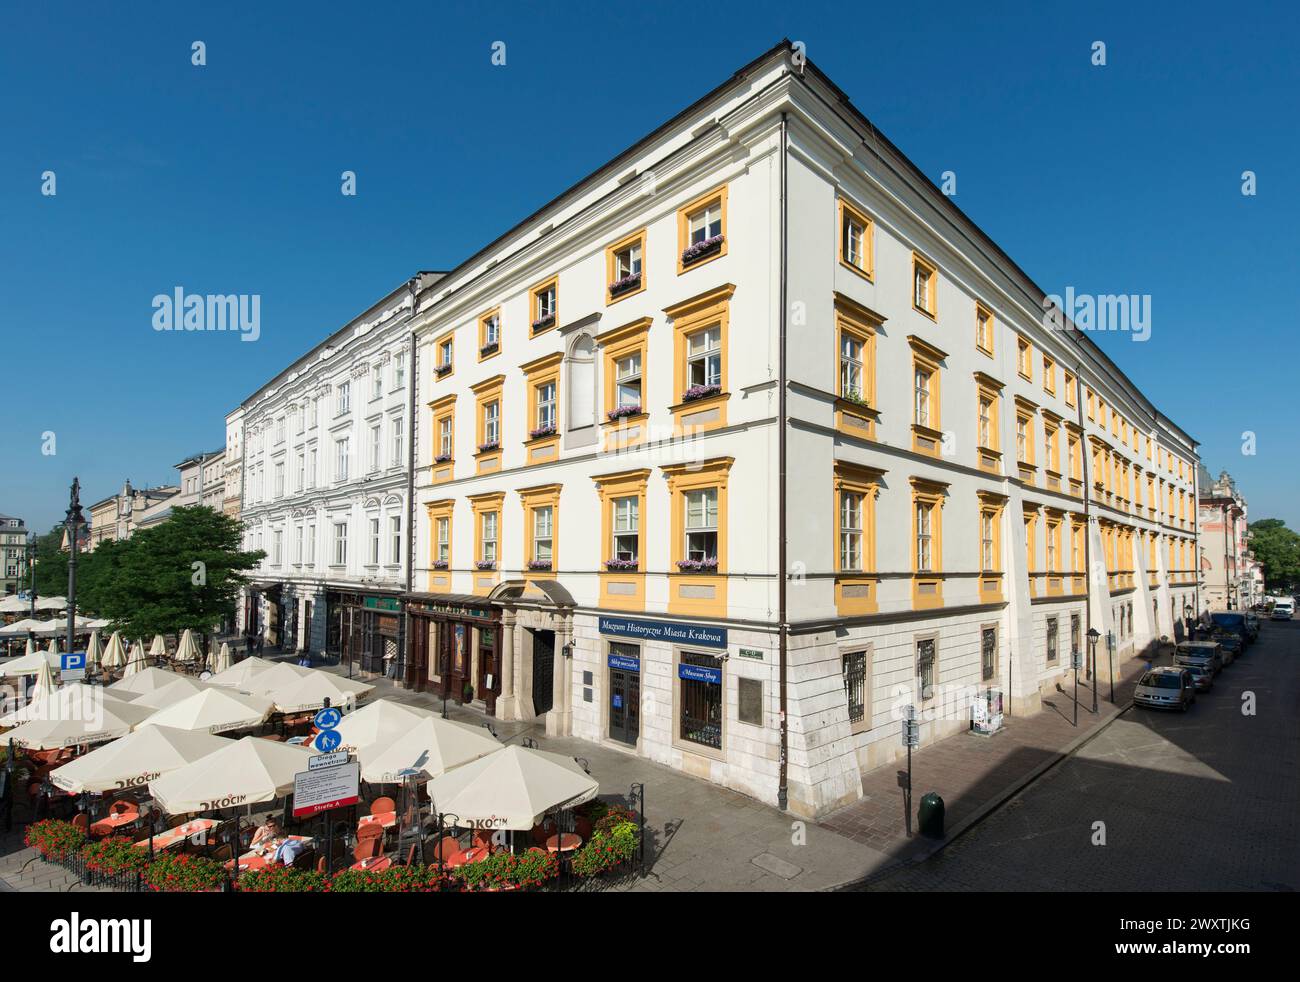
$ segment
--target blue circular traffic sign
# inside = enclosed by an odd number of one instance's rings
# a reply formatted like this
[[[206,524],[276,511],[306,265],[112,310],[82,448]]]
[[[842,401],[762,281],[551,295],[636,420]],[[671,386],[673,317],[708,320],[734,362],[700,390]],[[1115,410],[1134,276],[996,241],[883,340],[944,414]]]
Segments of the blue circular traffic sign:
[[[337,749],[341,744],[342,740],[340,735],[332,729],[326,729],[318,733],[313,742],[315,749],[323,753],[328,753]]]
[[[342,717],[341,712],[336,708],[329,707],[319,710],[314,718],[314,723],[320,730],[331,730],[337,727],[341,721]]]

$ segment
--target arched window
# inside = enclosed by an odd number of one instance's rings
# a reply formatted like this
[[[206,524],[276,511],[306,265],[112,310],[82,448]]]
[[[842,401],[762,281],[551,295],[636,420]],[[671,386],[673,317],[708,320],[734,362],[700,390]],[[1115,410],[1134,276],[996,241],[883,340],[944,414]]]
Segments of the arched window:
[[[566,423],[566,446],[583,446],[594,443],[598,440],[597,419],[595,344],[590,334],[581,333],[571,342],[566,360],[568,404]]]

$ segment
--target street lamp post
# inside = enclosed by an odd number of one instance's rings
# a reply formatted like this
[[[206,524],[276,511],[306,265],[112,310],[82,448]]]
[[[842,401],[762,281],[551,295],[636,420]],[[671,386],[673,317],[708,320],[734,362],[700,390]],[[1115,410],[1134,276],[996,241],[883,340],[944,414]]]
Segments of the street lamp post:
[[[1087,643],[1089,647],[1090,659],[1095,665],[1096,651],[1096,647],[1101,634],[1093,627],[1087,631]],[[1110,672],[1111,684],[1111,701],[1114,702],[1114,691],[1113,666]],[[1094,712],[1096,712],[1095,692],[1096,692],[1094,683]]]
[[[69,653],[75,650],[74,638],[76,611],[75,603],[76,595],[76,573],[78,549],[78,531],[84,520],[79,499],[79,479],[75,476],[71,487],[70,502],[65,523],[69,536],[69,586],[67,602],[67,632],[66,649]]]
[[[1193,622],[1192,617],[1193,613],[1193,609],[1190,604],[1185,604],[1183,608],[1188,640],[1192,639]]]

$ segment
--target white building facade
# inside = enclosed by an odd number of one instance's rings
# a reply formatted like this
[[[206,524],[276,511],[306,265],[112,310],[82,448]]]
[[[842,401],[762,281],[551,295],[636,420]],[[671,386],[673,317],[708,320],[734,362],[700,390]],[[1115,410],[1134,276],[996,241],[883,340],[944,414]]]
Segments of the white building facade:
[[[245,527],[245,548],[266,551],[240,607],[243,632],[286,650],[328,652],[356,661],[366,670],[382,671],[385,655],[391,664],[401,644],[401,596],[405,591],[409,547],[408,502],[411,337],[408,328],[412,291],[432,274],[420,274],[342,328],[246,400],[227,420],[227,459],[239,450],[238,477],[242,486],[239,514]]]

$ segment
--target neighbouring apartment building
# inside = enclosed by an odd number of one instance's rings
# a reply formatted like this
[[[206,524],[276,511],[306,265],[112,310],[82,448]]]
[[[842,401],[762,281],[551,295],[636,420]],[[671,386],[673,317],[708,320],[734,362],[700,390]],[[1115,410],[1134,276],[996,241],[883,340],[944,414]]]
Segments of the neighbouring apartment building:
[[[1216,610],[1247,609],[1264,596],[1262,568],[1251,553],[1247,501],[1228,472],[1224,469],[1216,480],[1210,480],[1208,472],[1203,475],[1199,503],[1199,519],[1201,538],[1201,569],[1203,588],[1202,600],[1208,608]]]
[[[90,521],[88,549],[92,550],[104,541],[116,541],[128,539],[139,526],[142,517],[151,511],[155,512],[180,491],[178,486],[137,489],[127,479],[120,492],[92,504],[88,509]]]
[[[423,273],[394,291],[329,337],[245,400],[227,419],[227,457],[240,456],[241,501],[237,510],[245,528],[244,547],[267,553],[240,600],[242,629],[286,650],[330,651],[356,662],[365,670],[381,670],[386,656],[392,664],[402,642],[401,599],[406,589],[411,339],[408,322],[413,291],[433,280],[437,274]]]
[[[829,78],[781,44],[440,279],[421,283],[410,325],[416,336],[415,561],[399,675],[409,687],[447,692],[506,719],[544,718],[547,731],[611,745],[809,816],[858,799],[863,772],[899,758],[901,708],[915,706],[925,743],[969,727],[973,699],[1029,715],[1066,675],[1090,628],[1114,639],[1113,664],[1173,630],[1178,610],[1196,600],[1196,442],[1155,407],[1083,331],[1044,323],[1044,292],[850,103]],[[330,461],[368,461],[369,429],[401,419],[397,403],[359,404],[380,349],[331,338],[342,357],[296,366],[246,403],[249,534],[272,554],[262,578],[289,586],[304,522],[317,551],[310,589],[364,590],[343,576],[377,576],[397,594],[402,566],[384,536],[406,499],[382,458],[371,487]],[[325,404],[319,424],[323,488],[308,502],[278,500],[306,443],[274,434],[312,392]],[[1110,659],[1100,643],[1096,668],[1104,682]],[[405,319],[404,293],[385,300]],[[352,382],[352,405],[340,404],[340,387]]]
[[[175,465],[179,475],[179,486],[174,494],[151,505],[137,518],[137,525],[140,529],[157,525],[167,520],[176,508],[204,505],[220,512],[224,489],[224,449],[191,455]]]
[[[226,416],[226,444],[223,456],[224,467],[223,486],[223,498],[220,510],[229,517],[239,520],[243,490],[243,433],[242,429],[243,411],[241,407],[234,410]]]
[[[0,513],[0,596],[10,595],[26,588],[25,582],[27,567],[27,530],[23,519]]]

